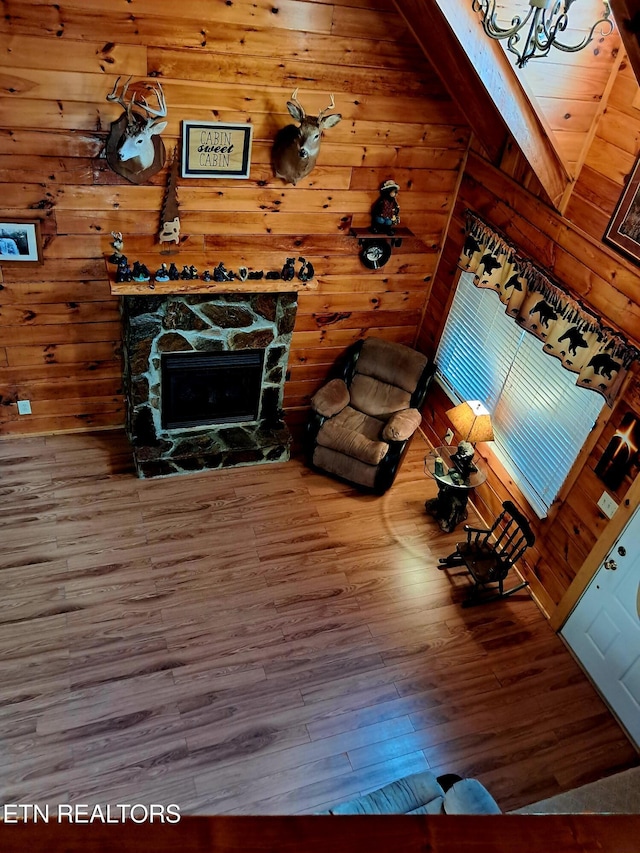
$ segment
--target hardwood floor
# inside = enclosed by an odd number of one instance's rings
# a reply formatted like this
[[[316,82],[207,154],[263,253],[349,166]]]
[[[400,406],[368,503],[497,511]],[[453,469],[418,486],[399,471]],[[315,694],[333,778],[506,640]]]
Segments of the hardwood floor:
[[[444,535],[424,511],[424,499],[435,495],[435,484],[421,473],[426,444],[417,436],[394,488],[381,498],[366,496],[307,469],[302,461],[147,481],[135,478],[125,434],[115,431],[0,442],[1,551],[0,558],[0,688],[1,800],[6,803],[177,803],[184,814],[308,814],[422,768],[477,776],[506,811],[638,763],[638,757],[606,708],[525,591],[506,601],[464,611],[459,604],[469,583],[463,575],[437,571],[437,558],[450,552],[461,531]]]

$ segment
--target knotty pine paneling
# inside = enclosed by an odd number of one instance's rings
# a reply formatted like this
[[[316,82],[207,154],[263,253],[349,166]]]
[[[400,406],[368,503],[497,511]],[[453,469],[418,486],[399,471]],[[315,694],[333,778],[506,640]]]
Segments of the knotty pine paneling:
[[[290,411],[305,406],[335,358],[352,342],[370,333],[411,344],[415,341],[469,139],[468,127],[388,0],[338,0],[332,3],[286,0],[275,5],[265,0],[186,0],[176,6],[151,0],[72,0],[62,3],[25,4],[6,0],[0,25],[0,216],[41,219],[44,237],[44,266],[26,269],[4,264],[0,294],[0,436],[122,425],[119,306],[109,293],[102,257],[110,248],[110,231],[122,231],[127,256],[159,251],[155,242],[167,173],[166,168],[143,186],[134,186],[108,169],[103,152],[107,131],[121,110],[105,100],[118,74],[162,82],[168,106],[168,126],[162,137],[169,153],[177,142],[183,119],[251,122],[254,134],[250,180],[179,180],[182,247],[194,252],[216,249],[228,267],[279,268],[287,256],[304,256],[314,264],[319,289],[301,294],[284,402]],[[326,134],[316,170],[295,188],[273,179],[270,166],[271,142],[278,129],[291,121],[285,103],[296,86],[309,113],[327,105],[331,91],[344,120]],[[348,235],[351,225],[366,226],[380,183],[391,176],[399,182],[402,223],[414,232],[382,271],[370,272],[359,262],[357,241]],[[33,415],[17,416],[16,400],[31,399]]]
[[[472,208],[505,233],[522,251],[541,265],[606,322],[622,331],[629,340],[640,346],[640,277],[637,267],[602,242],[602,236],[622,190],[625,176],[635,161],[634,145],[640,131],[640,112],[631,105],[639,89],[624,62],[614,82],[608,108],[602,117],[563,218],[522,187],[526,177],[519,183],[491,166],[475,153],[470,155],[458,197],[418,340],[419,349],[434,355],[452,296],[457,260],[462,246],[465,208]],[[531,520],[537,541],[524,560],[524,571],[537,598],[548,613],[553,611],[609,521],[596,505],[606,485],[595,475],[595,466],[626,410],[640,413],[638,378],[634,376],[612,410],[605,409],[605,424],[592,451],[580,458],[572,485],[552,509],[549,519],[538,520],[509,476],[490,453],[486,452],[489,471],[487,483],[476,491],[476,505],[485,519],[493,516],[507,496],[521,505]],[[434,388],[429,397],[434,410],[426,414],[424,424],[435,441],[448,427],[444,413],[450,404],[441,390]],[[632,481],[628,476],[613,496],[621,504]]]
[[[597,34],[587,47],[576,53],[569,53],[554,49],[542,60],[532,60],[522,69],[517,69],[516,74],[538,110],[561,157],[572,176],[578,176],[590,141],[590,135],[599,120],[603,102],[606,98],[611,75],[615,73],[621,48],[621,38],[617,29],[604,38]],[[573,7],[569,15],[569,27],[561,36],[561,41],[568,44],[577,44],[585,37],[592,24],[601,15],[602,5],[601,0],[585,0]],[[508,52],[509,61],[513,63],[515,58]],[[505,15],[502,20],[507,23],[509,18]]]

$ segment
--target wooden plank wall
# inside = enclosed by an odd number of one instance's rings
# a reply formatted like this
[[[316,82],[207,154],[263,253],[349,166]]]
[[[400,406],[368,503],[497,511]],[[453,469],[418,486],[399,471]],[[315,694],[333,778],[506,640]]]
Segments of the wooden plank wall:
[[[549,270],[553,276],[600,315],[605,322],[623,331],[630,340],[640,345],[640,279],[638,268],[602,242],[602,236],[640,148],[640,110],[632,105],[640,89],[627,64],[623,63],[564,217],[553,211],[504,172],[493,168],[476,153],[470,155],[419,338],[419,348],[434,355],[449,305],[456,273],[456,262],[462,246],[465,208],[472,208],[508,235],[520,249]],[[525,572],[545,610],[551,614],[609,521],[596,505],[605,487],[593,470],[626,411],[640,412],[640,385],[635,371],[613,410],[605,409],[603,426],[595,446],[581,456],[574,472],[573,484],[552,509],[549,518],[541,522],[529,511],[537,537],[536,547],[529,553]],[[527,511],[523,496],[489,451],[486,458],[491,472],[486,485],[477,491],[478,507],[485,518],[493,517],[504,499],[511,496]],[[450,405],[442,392],[434,390],[430,400],[434,408],[427,418],[431,436],[443,436],[447,426],[443,414]],[[622,503],[638,468],[633,468],[613,497]]]
[[[282,0],[276,4],[262,0],[184,0],[176,4],[147,0],[66,0],[62,3],[3,0],[0,29],[0,217],[40,218],[45,239],[44,266],[29,269],[7,264],[0,268],[0,436],[122,425],[119,306],[108,290],[101,256],[109,250],[111,229],[124,232],[126,255],[153,251],[167,170],[139,188],[114,174],[102,154],[107,130],[120,111],[104,99],[119,74],[163,82],[170,121],[163,136],[169,152],[177,141],[182,119],[251,122],[255,131],[249,181],[193,180],[178,183],[184,248],[220,248],[220,259],[243,256],[251,269],[270,268],[294,253],[313,261],[320,287],[300,297],[285,402],[289,409],[304,406],[336,356],[351,342],[369,333],[409,343],[414,341],[438,257],[469,136],[467,126],[388,0]],[[344,120],[327,133],[316,170],[295,188],[273,179],[269,165],[271,142],[277,130],[290,121],[285,104],[296,86],[309,113],[326,106],[331,91]],[[350,225],[366,225],[380,183],[391,176],[399,182],[402,223],[421,239],[407,240],[381,273],[370,272],[359,263],[357,242],[348,235]],[[17,399],[31,400],[32,416],[17,415]]]
[[[263,0],[186,0],[174,6],[152,0],[69,0],[63,3],[3,1],[0,37],[0,217],[41,219],[45,241],[44,266],[30,269],[5,264],[0,270],[0,436],[122,425],[119,306],[109,293],[102,260],[112,229],[123,231],[128,255],[158,250],[154,242],[167,171],[139,188],[112,173],[102,155],[107,129],[119,111],[104,100],[118,74],[163,81],[169,109],[169,126],[164,136],[169,151],[177,139],[182,118],[251,122],[255,130],[250,180],[179,182],[183,245],[193,250],[220,249],[220,259],[242,257],[256,270],[292,254],[305,255],[316,268],[319,290],[301,294],[285,399],[289,412],[302,411],[336,356],[352,341],[371,333],[412,344],[433,353],[450,299],[464,211],[468,205],[486,216],[615,326],[640,341],[638,269],[602,244],[601,236],[635,158],[640,137],[640,111],[632,105],[639,89],[630,70],[623,64],[563,218],[537,199],[534,180],[516,155],[504,159],[502,172],[491,168],[477,153],[470,156],[432,293],[431,286],[469,141],[469,130],[388,0],[284,0],[276,6]],[[626,407],[639,411],[636,385],[628,389],[551,523],[537,524],[538,547],[528,571],[548,611],[557,603],[607,521],[594,504],[603,490],[592,469]],[[294,189],[271,178],[268,156],[275,131],[289,121],[284,104],[296,85],[309,112],[325,106],[332,90],[344,121],[327,133],[316,171]],[[403,224],[415,232],[380,273],[368,271],[359,262],[357,244],[348,234],[351,225],[365,225],[380,182],[390,176],[399,181]],[[481,497],[488,515],[514,487],[497,465]],[[434,398],[433,424],[441,436],[444,401]],[[17,399],[30,399],[33,415],[18,416]]]

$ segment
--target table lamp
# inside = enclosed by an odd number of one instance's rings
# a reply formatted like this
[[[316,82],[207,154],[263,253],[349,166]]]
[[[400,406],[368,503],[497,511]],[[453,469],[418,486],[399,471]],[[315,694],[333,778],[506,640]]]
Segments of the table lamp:
[[[482,402],[477,400],[472,400],[461,404],[447,411],[446,416],[460,437],[457,451],[452,458],[465,476],[475,469],[473,465],[474,448],[477,442],[492,441],[494,437],[490,414]]]

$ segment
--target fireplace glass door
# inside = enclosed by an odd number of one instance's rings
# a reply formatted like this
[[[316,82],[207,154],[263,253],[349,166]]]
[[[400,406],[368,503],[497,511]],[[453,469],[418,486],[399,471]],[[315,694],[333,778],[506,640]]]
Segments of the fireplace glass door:
[[[163,354],[161,364],[162,389],[161,394],[161,421],[163,429],[176,429],[212,424],[250,422],[257,420],[260,406],[264,355],[264,349],[200,353],[184,352]]]

